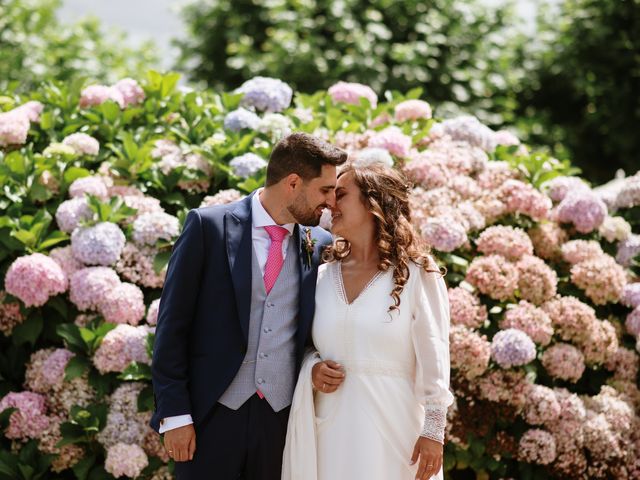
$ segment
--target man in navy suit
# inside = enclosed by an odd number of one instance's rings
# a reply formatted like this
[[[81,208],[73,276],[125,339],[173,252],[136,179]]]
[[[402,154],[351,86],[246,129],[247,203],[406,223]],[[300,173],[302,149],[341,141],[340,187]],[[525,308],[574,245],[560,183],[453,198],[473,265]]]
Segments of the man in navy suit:
[[[335,201],[336,167],[347,161],[345,152],[311,135],[294,132],[275,145],[269,161],[265,186],[244,199],[225,205],[195,209],[189,212],[182,232],[173,249],[161,298],[152,363],[153,388],[156,407],[150,424],[164,436],[165,447],[175,462],[178,479],[242,479],[279,480],[290,404],[305,348],[309,342],[315,303],[315,284],[322,248],[331,242],[331,235],[317,226],[323,209],[332,207]]]

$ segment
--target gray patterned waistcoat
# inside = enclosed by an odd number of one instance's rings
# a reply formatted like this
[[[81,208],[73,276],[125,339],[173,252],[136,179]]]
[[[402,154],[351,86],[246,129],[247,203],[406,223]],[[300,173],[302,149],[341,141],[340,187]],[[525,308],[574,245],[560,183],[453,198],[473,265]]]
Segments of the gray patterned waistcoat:
[[[280,273],[268,296],[266,292],[263,277],[258,264],[254,249],[252,247],[252,289],[247,353],[235,378],[218,401],[230,409],[238,410],[259,388],[274,411],[278,412],[291,404],[296,381],[295,374],[295,338],[299,305],[299,259],[294,236],[289,239],[287,253]]]

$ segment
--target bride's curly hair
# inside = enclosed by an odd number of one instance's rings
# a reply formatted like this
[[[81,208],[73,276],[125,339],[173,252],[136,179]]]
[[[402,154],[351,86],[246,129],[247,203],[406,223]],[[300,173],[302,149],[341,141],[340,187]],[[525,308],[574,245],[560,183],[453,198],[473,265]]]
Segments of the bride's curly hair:
[[[364,205],[373,216],[376,224],[376,243],[379,257],[378,270],[386,272],[389,268],[393,268],[394,287],[391,294],[394,302],[389,311],[398,309],[400,302],[400,296],[409,278],[409,262],[412,261],[426,271],[445,275],[447,269],[438,267],[430,253],[430,248],[416,231],[411,222],[411,213],[409,203],[409,196],[411,186],[405,177],[397,170],[378,163],[365,166],[358,166],[348,162],[339,170],[338,178],[351,172],[355,183],[360,191]],[[328,262],[341,260],[350,254],[350,244],[348,240],[339,237],[323,253],[324,260]]]

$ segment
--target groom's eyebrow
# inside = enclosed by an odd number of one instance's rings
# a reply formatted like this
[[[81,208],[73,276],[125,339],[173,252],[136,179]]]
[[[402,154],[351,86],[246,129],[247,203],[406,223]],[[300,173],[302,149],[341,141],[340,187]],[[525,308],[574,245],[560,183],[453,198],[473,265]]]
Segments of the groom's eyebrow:
[[[334,185],[325,185],[325,186],[321,188],[326,191],[333,190],[336,188]]]

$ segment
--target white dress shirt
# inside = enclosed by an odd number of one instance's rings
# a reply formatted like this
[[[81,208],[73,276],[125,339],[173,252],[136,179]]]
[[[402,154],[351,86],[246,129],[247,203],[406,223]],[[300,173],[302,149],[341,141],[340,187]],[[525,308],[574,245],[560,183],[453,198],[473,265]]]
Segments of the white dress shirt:
[[[264,228],[266,226],[277,225],[261,203],[260,196],[263,189],[261,187],[252,198],[252,242],[259,265],[261,271],[263,275],[271,242],[270,236]],[[190,414],[173,416],[164,418],[161,422],[159,432],[161,434],[167,431],[187,425],[192,424],[193,420]],[[283,260],[286,256],[288,244],[294,229],[295,223],[288,223],[281,226],[289,231],[289,235],[285,237],[282,243],[282,248]]]

